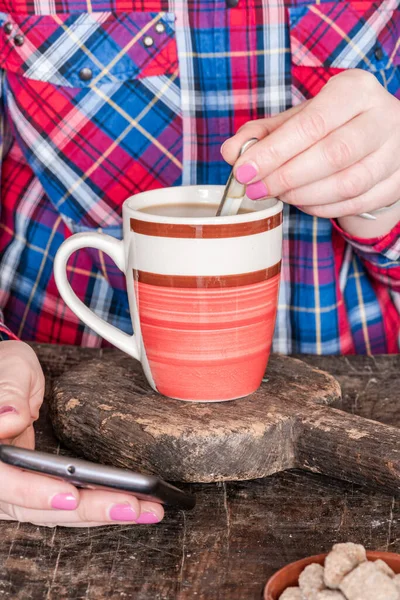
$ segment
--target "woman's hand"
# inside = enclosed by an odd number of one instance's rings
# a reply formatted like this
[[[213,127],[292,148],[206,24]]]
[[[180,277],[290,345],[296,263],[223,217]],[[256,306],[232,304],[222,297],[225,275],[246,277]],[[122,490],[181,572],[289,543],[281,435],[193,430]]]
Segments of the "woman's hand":
[[[307,213],[318,217],[335,218],[358,215],[363,212],[369,212],[395,203],[400,197],[400,101],[384,89],[373,75],[364,71],[355,69],[341,73],[330,80],[316,97],[275,117],[247,123],[222,148],[223,157],[230,163],[234,163],[244,142],[253,136],[261,140],[251,148],[235,163],[236,178],[247,185],[247,196],[252,199],[279,196],[284,202],[295,205]]]
[[[136,523],[147,524],[159,522],[163,517],[163,508],[160,504],[140,501],[130,494],[104,491],[79,490],[71,484],[48,477],[24,471],[0,462],[0,520],[14,520],[31,522],[37,525],[79,527],[123,523]],[[22,342],[6,341],[0,343],[0,442],[34,449],[34,437],[33,422],[37,419],[44,392],[44,377],[38,360],[32,349]]]

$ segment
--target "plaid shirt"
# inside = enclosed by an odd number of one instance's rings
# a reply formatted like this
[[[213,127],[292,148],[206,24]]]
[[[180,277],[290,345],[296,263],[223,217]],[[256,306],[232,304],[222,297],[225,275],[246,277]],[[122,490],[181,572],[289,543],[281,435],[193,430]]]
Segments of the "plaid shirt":
[[[53,259],[61,242],[73,233],[97,229],[120,238],[121,234],[121,204],[134,193],[163,186],[203,183],[225,184],[230,168],[221,158],[220,145],[246,121],[272,115],[315,95],[331,75],[343,69],[358,68],[370,70],[389,91],[400,98],[400,0],[316,2],[301,0],[241,0],[232,8],[223,0],[0,0],[0,125],[1,205],[0,228],[0,305],[4,314],[3,333],[26,340],[95,346],[103,342],[67,309],[54,286]],[[400,223],[384,238],[367,241],[353,239],[329,221],[312,217],[286,205],[284,225],[284,257],[274,348],[282,353],[364,353],[397,352],[399,348],[400,272]],[[130,333],[131,327],[124,277],[106,256],[92,249],[76,253],[69,266],[70,279],[80,298],[106,320]]]

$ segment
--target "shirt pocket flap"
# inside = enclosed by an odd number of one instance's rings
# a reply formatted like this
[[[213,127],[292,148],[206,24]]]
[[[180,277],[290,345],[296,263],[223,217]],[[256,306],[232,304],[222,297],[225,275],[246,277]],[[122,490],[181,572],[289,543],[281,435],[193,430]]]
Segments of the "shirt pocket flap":
[[[0,24],[11,23],[8,27],[2,27],[0,35],[0,67],[34,80],[72,87],[84,87],[99,83],[105,83],[173,73],[178,67],[177,51],[175,36],[175,18],[173,13],[136,12],[116,15],[108,12],[48,15],[44,16],[8,15],[0,12]]]
[[[364,2],[332,2],[289,8],[290,37],[292,62],[296,66],[336,68],[340,69],[359,68],[373,72],[380,71],[400,64],[400,13],[399,9],[390,9],[388,1],[380,5]]]

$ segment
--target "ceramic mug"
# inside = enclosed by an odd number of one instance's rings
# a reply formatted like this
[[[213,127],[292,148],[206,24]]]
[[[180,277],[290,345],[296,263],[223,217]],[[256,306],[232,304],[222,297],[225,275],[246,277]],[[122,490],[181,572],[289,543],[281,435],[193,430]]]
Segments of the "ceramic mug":
[[[140,212],[144,208],[169,204],[200,204],[218,206],[223,190],[222,186],[183,186],[140,193],[127,199],[123,206],[123,237],[121,241],[105,234],[94,232],[73,235],[62,244],[56,256],[54,267],[56,284],[62,297],[71,310],[90,328],[114,345],[141,362],[146,378],[153,389],[165,396],[188,401],[223,401],[248,396],[260,386],[269,357],[276,317],[282,246],[282,203],[275,199],[258,202],[245,201],[253,212],[227,217],[169,217]],[[67,262],[72,253],[83,248],[95,248],[109,255],[125,274],[134,335],[128,335],[100,318],[79,300],[69,284],[66,272]]]

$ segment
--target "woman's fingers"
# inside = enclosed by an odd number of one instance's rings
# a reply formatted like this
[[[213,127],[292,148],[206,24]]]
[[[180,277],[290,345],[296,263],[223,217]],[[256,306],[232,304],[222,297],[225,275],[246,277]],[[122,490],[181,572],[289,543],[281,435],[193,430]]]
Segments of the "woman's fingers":
[[[334,131],[363,112],[368,110],[371,104],[371,100],[368,96],[367,89],[374,90],[380,86],[374,77],[367,74],[352,74],[353,85],[349,87],[349,79],[342,75],[331,79],[318,95],[309,102],[305,108],[295,114],[278,128],[260,142],[249,148],[243,156],[236,161],[235,170],[236,178],[242,183],[246,184],[266,177],[294,157],[303,152]],[[360,90],[357,85],[357,77],[364,82]],[[255,174],[250,177],[252,168]]]
[[[62,526],[72,528],[81,528],[96,527],[105,526],[106,524],[102,522],[73,522],[71,523],[63,523]],[[28,522],[39,526],[56,527],[60,525],[56,522],[50,522],[43,525],[43,523],[28,520],[24,522]],[[0,511],[0,521],[10,521],[14,522],[16,519]],[[37,513],[34,517],[38,517]],[[39,510],[35,512],[40,512]]]
[[[28,345],[17,341],[5,341],[0,344],[0,439],[4,442],[8,441],[19,435],[29,427],[38,416],[38,412],[43,399],[44,389],[44,377],[36,355]]]
[[[135,497],[129,494],[99,490],[79,490],[79,504],[73,508],[68,506],[69,500],[62,495],[55,498],[58,508],[41,510],[12,505],[0,502],[0,510],[7,519],[11,518],[23,522],[28,522],[38,525],[52,526],[56,525],[73,526],[83,526],[93,524],[99,525],[127,523],[132,524],[154,524],[160,522],[164,515],[164,509],[160,504],[144,501],[140,501]]]
[[[20,507],[45,510],[64,508],[66,510],[76,509],[79,503],[80,495],[79,491],[72,485],[66,482],[42,475],[22,470],[0,462],[0,481],[7,484],[0,486],[0,506],[17,504]]]
[[[68,514],[60,514],[60,523],[77,521],[87,522],[120,523],[129,522],[127,523],[153,524],[161,521],[164,515],[163,507],[159,504],[145,501],[139,501],[135,496],[125,493],[100,490],[80,490],[80,503],[76,510]]]
[[[395,149],[396,142],[391,141],[384,146],[361,160],[347,169],[311,184],[303,186],[280,195],[281,199],[287,203],[305,207],[321,205],[328,205],[356,198],[366,193],[379,183],[394,174],[399,167],[399,158]]]
[[[8,485],[0,487],[0,510],[16,520],[32,522],[31,515],[37,519],[42,519],[43,524],[61,522],[100,522],[104,523],[119,522],[155,523],[163,519],[163,508],[158,504],[144,501],[140,502],[135,496],[125,493],[100,490],[79,490],[67,482],[30,472],[24,471],[6,464],[0,463],[0,481],[6,481]]]
[[[385,122],[383,115],[378,116],[369,111],[356,117],[301,154],[291,160],[268,176],[264,181],[269,196],[280,196],[290,190],[302,187],[326,178],[349,167],[378,149],[382,146],[391,134],[388,130],[390,124]],[[251,185],[248,191],[251,195]]]
[[[400,171],[398,170],[395,174],[379,183],[365,193],[353,198],[333,204],[305,206],[300,208],[306,213],[315,216],[325,218],[338,218],[357,215],[364,212],[368,212],[391,205],[400,199]]]
[[[158,522],[163,518],[164,512],[162,506],[148,502],[141,502],[135,497],[129,494],[99,490],[79,490],[68,482],[22,470],[0,462],[0,519],[26,521],[40,525],[68,524],[68,526],[82,526],[90,524],[130,523],[149,524]],[[0,441],[30,448],[34,448],[34,434],[32,424],[37,417],[44,393],[44,377],[36,356],[30,347],[21,342],[1,342],[0,347]]]
[[[225,161],[233,165],[239,156],[240,150],[244,143],[252,138],[263,139],[279,127],[294,115],[304,109],[309,101],[291,108],[277,115],[271,117],[248,122],[240,128],[234,136],[229,139],[222,145],[221,150],[222,155]]]

